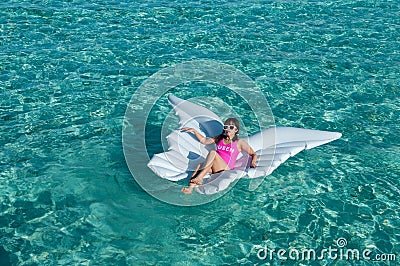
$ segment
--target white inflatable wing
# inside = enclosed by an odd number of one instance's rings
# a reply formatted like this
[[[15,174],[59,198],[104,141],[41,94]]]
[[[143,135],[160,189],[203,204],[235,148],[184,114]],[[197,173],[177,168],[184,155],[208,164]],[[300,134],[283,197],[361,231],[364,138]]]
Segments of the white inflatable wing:
[[[255,151],[258,156],[257,167],[248,170],[248,178],[255,178],[269,175],[278,167],[289,158],[306,149],[310,149],[330,142],[340,138],[342,134],[337,132],[332,132],[306,129],[289,127],[276,127],[267,129],[250,136],[247,140],[249,144]]]
[[[219,117],[214,113],[206,108],[188,101],[179,98],[169,94],[168,100],[170,104],[173,108],[175,112],[179,119],[179,128],[188,127],[195,128],[197,131],[206,135],[206,137],[213,137],[218,135],[222,133],[223,128],[223,124]],[[199,141],[196,139],[197,143]]]
[[[167,152],[155,154],[148,164],[148,167],[159,176],[174,181],[180,180],[186,178],[190,170],[195,168],[198,164],[204,161],[212,145],[206,146],[200,143],[194,135],[190,133],[181,131],[179,129],[172,132],[167,138],[169,149]],[[223,124],[217,115],[211,111],[203,107],[171,95],[168,98],[169,102],[179,119],[179,128],[186,127],[193,128],[206,137],[213,137],[220,134],[223,128]]]

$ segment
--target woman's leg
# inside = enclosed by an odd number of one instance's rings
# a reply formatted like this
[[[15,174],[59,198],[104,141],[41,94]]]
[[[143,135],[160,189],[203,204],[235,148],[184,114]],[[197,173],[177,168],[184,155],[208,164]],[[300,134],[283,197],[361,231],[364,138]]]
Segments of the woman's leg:
[[[190,180],[194,179],[199,173],[200,171],[198,170],[202,167],[203,163],[199,163],[201,164],[198,164],[196,168],[192,174],[190,178]]]
[[[215,150],[211,150],[208,154],[204,163],[202,164],[206,166],[200,171],[199,170],[200,167],[196,168],[197,172],[192,175],[190,182],[188,187],[182,189],[182,192],[188,194],[192,193],[193,188],[198,185],[201,185],[204,177],[207,174],[215,173],[221,171],[230,169],[227,165],[226,163],[221,157]]]
[[[213,151],[210,151],[204,163],[205,166],[202,171],[200,171],[198,175],[190,181],[194,182],[199,185],[201,184],[204,177],[207,174],[215,173],[221,171],[225,170],[229,170],[229,168],[226,163],[221,157],[215,150],[211,150]]]

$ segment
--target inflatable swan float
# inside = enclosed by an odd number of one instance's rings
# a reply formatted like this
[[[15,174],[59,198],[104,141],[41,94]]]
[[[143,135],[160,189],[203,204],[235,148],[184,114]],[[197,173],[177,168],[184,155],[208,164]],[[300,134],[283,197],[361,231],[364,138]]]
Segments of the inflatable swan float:
[[[234,169],[225,171],[218,173],[205,176],[202,185],[195,188],[196,191],[202,194],[214,194],[226,189],[234,181],[242,177],[253,178],[264,177],[271,174],[275,169],[289,158],[306,149],[310,149],[330,142],[341,137],[341,133],[306,129],[290,127],[273,127],[261,131],[253,135],[244,138],[258,155],[257,168],[249,168],[249,158],[247,154],[239,154]],[[154,155],[147,165],[153,172],[162,178],[174,181],[181,180],[190,177],[189,172],[194,170],[197,165],[205,160],[209,150],[215,145],[203,145],[190,133],[177,129],[167,136],[169,148],[168,151]],[[179,127],[189,127],[193,128],[206,137],[213,137],[220,134],[223,128],[223,124],[220,118],[214,113],[206,108],[171,95],[167,98],[179,119]]]

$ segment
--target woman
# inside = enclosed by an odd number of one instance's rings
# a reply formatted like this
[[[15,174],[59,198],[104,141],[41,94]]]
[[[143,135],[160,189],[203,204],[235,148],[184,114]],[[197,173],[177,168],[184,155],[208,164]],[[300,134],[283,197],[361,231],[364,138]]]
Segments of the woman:
[[[199,164],[191,177],[188,187],[182,188],[182,192],[186,194],[192,193],[194,187],[201,185],[205,175],[217,173],[227,170],[233,169],[238,155],[242,151],[244,151],[252,157],[250,167],[255,168],[256,166],[257,156],[253,150],[245,140],[238,139],[239,125],[239,121],[235,118],[229,118],[224,122],[223,131],[219,136],[211,138],[207,138],[203,136],[194,129],[185,127],[180,130],[193,133],[201,143],[206,145],[216,143],[216,149],[210,151],[205,160],[202,164]]]

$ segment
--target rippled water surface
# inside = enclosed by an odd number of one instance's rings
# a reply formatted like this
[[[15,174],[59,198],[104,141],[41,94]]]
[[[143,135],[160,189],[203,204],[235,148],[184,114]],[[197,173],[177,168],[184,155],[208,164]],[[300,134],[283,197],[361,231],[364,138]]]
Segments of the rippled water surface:
[[[400,1],[144,1],[140,3],[108,0],[86,1],[5,1],[0,7],[0,265],[53,265],[57,264],[110,265],[211,265],[298,264],[302,261],[262,260],[256,255],[262,245],[277,249],[312,248],[318,250],[337,246],[337,238],[347,239],[347,248],[363,250],[369,248],[376,254],[397,254],[397,264],[400,256],[400,147],[399,104],[400,76]],[[252,78],[267,98],[278,126],[291,126],[342,132],[343,137],[335,142],[301,153],[281,166],[254,191],[248,191],[249,180],[241,180],[223,197],[209,204],[189,208],[172,206],[157,200],[145,193],[132,177],[126,165],[121,142],[122,123],[126,107],[132,95],[142,82],[161,69],[178,63],[200,59],[212,60],[234,66]],[[211,95],[233,106],[244,122],[250,123],[253,117],[232,91],[202,84],[193,84],[173,89],[176,96],[187,97]],[[150,116],[155,144],[160,134],[157,130],[171,110],[165,99],[161,99]],[[348,265],[343,261],[325,258],[319,261],[301,262],[318,265]],[[366,261],[353,261],[354,265],[368,265]],[[160,152],[157,145],[151,151]]]

